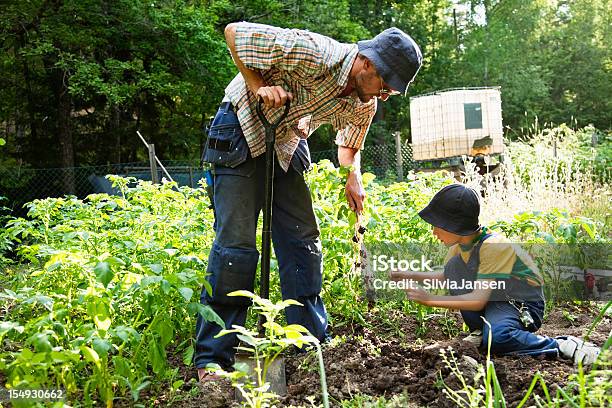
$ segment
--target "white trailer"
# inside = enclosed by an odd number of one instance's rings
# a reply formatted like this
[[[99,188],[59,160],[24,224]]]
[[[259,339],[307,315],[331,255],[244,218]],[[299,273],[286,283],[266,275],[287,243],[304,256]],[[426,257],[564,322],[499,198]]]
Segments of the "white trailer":
[[[488,164],[493,164],[499,161],[500,155],[504,150],[500,87],[482,87],[443,90],[410,98],[411,127],[413,159],[422,164],[429,163],[428,167],[434,167],[460,165],[462,156],[476,157],[478,162],[489,156]]]

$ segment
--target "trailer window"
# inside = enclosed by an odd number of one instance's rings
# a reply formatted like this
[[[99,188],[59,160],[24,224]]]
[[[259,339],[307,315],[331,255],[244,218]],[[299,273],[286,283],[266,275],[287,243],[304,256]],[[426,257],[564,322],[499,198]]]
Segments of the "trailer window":
[[[481,103],[464,103],[464,109],[465,129],[482,129],[482,114]]]

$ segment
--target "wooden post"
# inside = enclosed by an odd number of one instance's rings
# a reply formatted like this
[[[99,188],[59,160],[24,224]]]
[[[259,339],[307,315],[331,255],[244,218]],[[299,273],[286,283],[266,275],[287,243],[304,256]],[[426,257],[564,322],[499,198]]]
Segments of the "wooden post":
[[[395,138],[396,152],[396,165],[397,171],[398,181],[402,181],[403,179],[403,167],[402,148],[401,143],[400,132],[398,131],[394,133]]]
[[[156,162],[155,155],[155,149],[154,144],[148,144],[149,159],[150,163],[150,167],[152,179],[153,184],[158,184],[159,180]]]

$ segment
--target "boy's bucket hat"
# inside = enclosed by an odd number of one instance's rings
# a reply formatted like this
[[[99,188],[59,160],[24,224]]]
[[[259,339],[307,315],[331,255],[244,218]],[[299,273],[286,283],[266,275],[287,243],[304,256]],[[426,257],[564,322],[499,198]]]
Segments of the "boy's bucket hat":
[[[462,184],[451,184],[438,191],[427,206],[418,213],[421,218],[430,224],[434,226],[455,234],[463,236],[471,235],[479,230],[480,226],[478,221],[480,210],[479,197],[475,190]]]

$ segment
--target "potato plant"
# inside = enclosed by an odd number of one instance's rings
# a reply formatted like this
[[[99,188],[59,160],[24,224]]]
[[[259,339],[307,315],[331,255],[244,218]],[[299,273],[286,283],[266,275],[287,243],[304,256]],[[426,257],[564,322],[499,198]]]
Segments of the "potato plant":
[[[180,355],[185,364],[190,365],[194,351],[195,320],[198,313],[208,320],[223,324],[209,307],[200,304],[199,295],[202,288],[211,290],[205,280],[208,254],[214,238],[213,215],[204,188],[177,187],[173,182],[159,185],[109,175],[120,195],[93,194],[82,200],[72,197],[36,200],[28,204],[28,217],[9,220],[0,234],[3,271],[0,281],[0,377],[8,387],[63,388],[74,405],[112,405],[115,400],[123,400],[129,404],[141,398],[143,392],[152,393],[179,388],[178,367],[168,365],[168,357]],[[367,308],[355,263],[358,259],[358,246],[352,241],[356,216],[350,212],[344,196],[345,171],[323,160],[307,174],[319,223],[324,254],[324,297],[334,326],[352,322],[364,323],[363,314]],[[373,175],[365,173],[363,178],[368,196],[362,222],[366,227],[365,242],[432,242],[430,228],[416,214],[438,189],[452,181],[445,173],[410,175],[406,182],[383,185],[375,183]],[[533,235],[542,231],[541,239],[575,236],[581,240],[592,226],[587,220],[564,218],[554,226],[566,225],[551,232],[541,225],[550,218],[559,219],[561,214],[521,216],[514,222],[498,225],[501,229],[510,233]],[[398,307],[424,322],[433,311],[404,300]],[[272,301],[279,299],[277,274],[272,273]]]

